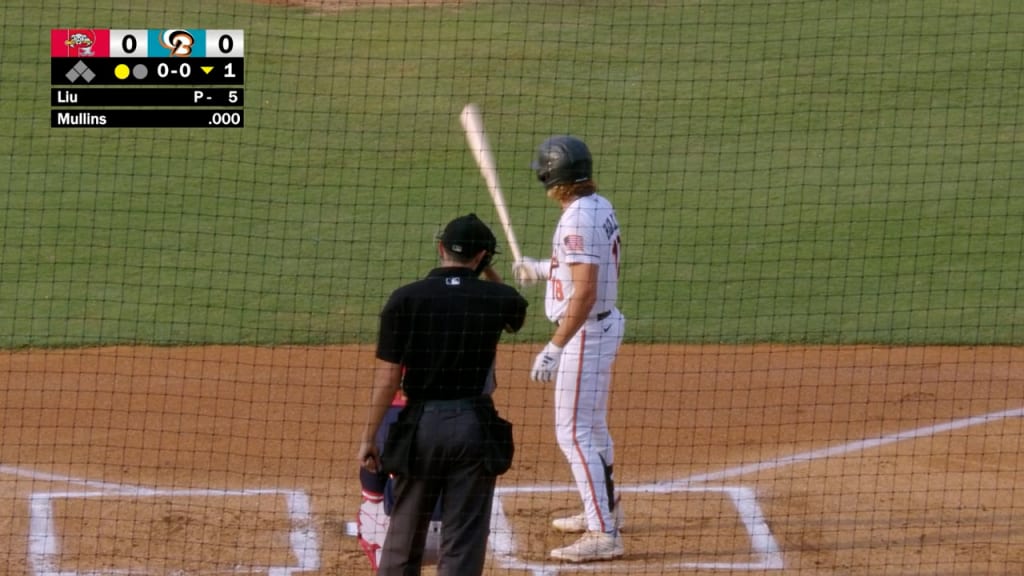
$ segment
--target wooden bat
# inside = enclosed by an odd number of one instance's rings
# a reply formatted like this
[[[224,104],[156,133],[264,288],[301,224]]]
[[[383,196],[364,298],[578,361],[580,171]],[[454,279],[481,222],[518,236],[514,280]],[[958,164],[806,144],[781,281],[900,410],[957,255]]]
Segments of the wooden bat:
[[[465,132],[468,144],[487,186],[515,261],[520,261],[522,258],[519,246],[514,233],[501,187],[493,154],[484,129],[481,113],[475,104],[469,103],[463,109],[460,116],[461,123]]]

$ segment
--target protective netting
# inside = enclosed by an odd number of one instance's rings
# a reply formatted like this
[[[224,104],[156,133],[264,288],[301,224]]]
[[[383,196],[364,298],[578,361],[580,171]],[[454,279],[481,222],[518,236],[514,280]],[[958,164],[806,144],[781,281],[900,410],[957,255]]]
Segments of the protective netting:
[[[0,328],[0,573],[42,575],[145,574],[366,574],[371,566],[362,547],[384,538],[383,487],[360,478],[357,454],[373,387],[379,314],[392,290],[425,276],[438,263],[437,234],[455,216],[476,212],[499,238],[495,268],[510,284],[515,253],[547,262],[560,212],[530,168],[539,144],[553,134],[572,134],[587,142],[599,191],[614,204],[622,238],[617,307],[625,318],[624,343],[615,360],[606,413],[615,448],[602,447],[625,517],[622,556],[581,568],[590,573],[1010,574],[1024,572],[1022,425],[1024,393],[1024,5],[1014,0],[965,1],[711,0],[667,2],[291,0],[73,3],[7,0],[0,12]],[[495,403],[515,427],[517,450],[512,470],[497,480],[486,569],[489,574],[562,574],[582,570],[549,554],[576,539],[553,529],[551,520],[581,512],[585,497],[556,438],[555,384],[530,381],[534,358],[554,336],[542,285],[520,288],[531,304],[523,331],[504,336],[497,355]],[[480,109],[518,246],[511,247],[459,120],[468,102]],[[185,31],[204,51],[165,59],[125,52],[139,40],[174,51],[183,37]],[[580,370],[582,388],[599,381],[595,372]],[[212,101],[188,102],[197,88]]]

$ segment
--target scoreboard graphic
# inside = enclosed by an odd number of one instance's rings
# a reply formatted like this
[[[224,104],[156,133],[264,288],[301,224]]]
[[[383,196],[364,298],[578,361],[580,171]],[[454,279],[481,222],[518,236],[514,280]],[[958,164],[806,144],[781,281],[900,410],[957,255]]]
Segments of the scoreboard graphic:
[[[70,28],[50,30],[51,82],[51,126],[56,128],[109,127],[205,128],[244,127],[244,34],[243,30],[181,28],[121,30]]]

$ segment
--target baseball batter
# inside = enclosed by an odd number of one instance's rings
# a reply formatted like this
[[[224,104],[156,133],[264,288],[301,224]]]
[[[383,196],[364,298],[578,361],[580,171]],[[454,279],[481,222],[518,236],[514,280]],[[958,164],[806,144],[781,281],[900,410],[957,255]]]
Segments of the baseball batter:
[[[612,366],[622,341],[625,319],[616,306],[621,250],[620,229],[612,204],[598,193],[592,174],[592,156],[584,142],[572,136],[555,136],[541,143],[533,167],[551,199],[558,201],[563,211],[553,237],[550,263],[527,258],[513,264],[513,273],[521,286],[547,279],[545,305],[547,318],[556,325],[553,336],[534,361],[530,379],[545,382],[555,379],[556,439],[570,465],[583,505],[583,513],[551,522],[556,531],[584,534],[577,542],[550,552],[553,558],[574,562],[606,560],[622,556],[625,552],[620,533],[623,515],[615,494],[613,478],[614,448],[606,418]]]

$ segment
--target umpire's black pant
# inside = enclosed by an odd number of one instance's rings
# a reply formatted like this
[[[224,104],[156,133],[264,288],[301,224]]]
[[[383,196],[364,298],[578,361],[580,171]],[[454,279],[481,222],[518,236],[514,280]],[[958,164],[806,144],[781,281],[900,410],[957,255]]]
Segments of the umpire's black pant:
[[[437,576],[475,576],[483,573],[496,477],[484,475],[481,463],[483,459],[482,429],[472,400],[460,400],[427,402],[417,429],[414,459],[409,477],[398,477],[394,484],[395,502],[377,576],[411,576],[420,574],[427,531],[437,500],[441,498],[442,521]]]

